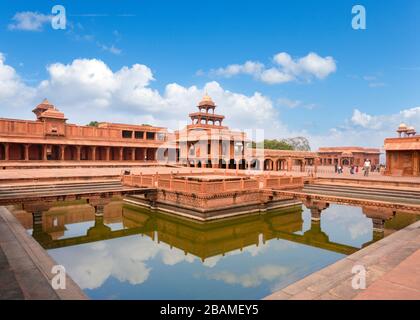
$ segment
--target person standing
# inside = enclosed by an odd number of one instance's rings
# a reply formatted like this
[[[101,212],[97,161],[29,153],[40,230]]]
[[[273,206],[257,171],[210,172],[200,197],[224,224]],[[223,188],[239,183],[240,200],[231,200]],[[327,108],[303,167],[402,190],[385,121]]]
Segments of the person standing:
[[[368,159],[366,159],[364,163],[364,176],[368,176],[369,174],[369,172],[371,168],[370,160]]]

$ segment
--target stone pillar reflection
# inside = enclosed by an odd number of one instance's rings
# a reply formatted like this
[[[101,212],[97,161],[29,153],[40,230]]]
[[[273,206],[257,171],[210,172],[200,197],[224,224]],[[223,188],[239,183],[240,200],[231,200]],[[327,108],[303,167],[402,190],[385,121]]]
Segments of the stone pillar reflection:
[[[375,232],[379,232],[383,233],[384,231],[385,224],[385,220],[381,218],[372,218],[373,227],[373,231]]]
[[[42,232],[42,211],[35,211],[32,213],[33,221],[33,233],[38,233]]]

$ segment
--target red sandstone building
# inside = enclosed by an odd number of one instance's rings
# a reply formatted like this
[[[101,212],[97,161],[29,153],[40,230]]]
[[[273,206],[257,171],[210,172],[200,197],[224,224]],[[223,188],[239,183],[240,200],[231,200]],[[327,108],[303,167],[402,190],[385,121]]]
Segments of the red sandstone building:
[[[127,125],[110,123],[99,123],[97,127],[91,126],[80,126],[68,123],[63,113],[45,99],[33,111],[38,119],[34,121],[9,119],[0,119],[0,160],[9,161],[27,161],[38,160],[45,161],[52,160],[71,161],[92,160],[96,161],[149,160],[156,160],[156,150],[168,141],[168,133],[166,128],[150,126]]]
[[[81,126],[68,123],[65,115],[46,99],[33,110],[37,120],[0,119],[0,161],[117,161],[149,161],[163,163],[178,163],[185,166],[240,169],[255,169],[273,171],[305,170],[305,166],[330,165],[339,164],[344,165],[362,165],[365,158],[369,158],[374,165],[379,164],[379,149],[373,149],[356,147],[320,148],[318,152],[259,149],[251,148],[251,142],[244,132],[231,130],[223,124],[225,116],[215,113],[216,105],[209,96],[205,95],[198,105],[198,111],[190,113],[191,124],[171,134],[166,128],[144,125],[133,125],[102,122],[95,126]]]
[[[330,165],[353,166],[351,165],[359,166],[363,166],[365,159],[369,159],[372,165],[378,165],[380,156],[380,150],[375,148],[349,147],[323,147],[318,149],[318,153],[320,165]]]
[[[406,124],[402,123],[397,130],[398,136],[397,138],[389,138],[385,139],[384,147],[386,151],[386,170],[384,174],[396,176],[420,176],[420,135],[417,135],[415,129],[412,127],[408,127]]]
[[[224,116],[215,113],[216,105],[207,94],[198,105],[198,112],[189,113],[192,123],[181,130],[171,133],[165,128],[143,125],[132,125],[101,122],[96,126],[81,126],[68,123],[65,115],[46,99],[33,110],[36,116],[36,120],[0,119],[0,161],[8,162],[13,161],[25,162],[38,161],[156,161],[162,163],[175,162],[186,166],[241,169],[290,170],[296,166],[302,170],[308,165],[317,165],[317,152],[310,152],[256,149],[251,148],[251,143],[244,132],[234,131],[223,125]]]

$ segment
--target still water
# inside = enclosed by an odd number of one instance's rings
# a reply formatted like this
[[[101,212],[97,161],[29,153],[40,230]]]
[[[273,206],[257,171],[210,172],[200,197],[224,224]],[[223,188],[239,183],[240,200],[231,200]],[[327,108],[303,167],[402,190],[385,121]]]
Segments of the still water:
[[[105,207],[104,216],[95,216],[93,208],[86,204],[79,204],[53,207],[42,214],[42,229],[33,231],[29,216],[16,211],[17,218],[58,263],[64,265],[69,274],[91,299],[260,299],[336,261],[391,232],[412,222],[414,215],[399,213],[385,223],[385,232],[373,232],[372,222],[359,207],[332,205],[323,211],[320,222],[311,221],[311,212],[303,206],[295,206],[262,214],[205,223],[201,223],[167,214],[152,212],[116,200]]]

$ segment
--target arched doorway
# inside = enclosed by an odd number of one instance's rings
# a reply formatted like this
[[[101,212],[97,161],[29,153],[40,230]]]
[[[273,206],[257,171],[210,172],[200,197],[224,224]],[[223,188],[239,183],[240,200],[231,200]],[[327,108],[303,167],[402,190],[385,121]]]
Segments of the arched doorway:
[[[281,171],[286,170],[287,170],[287,161],[284,159],[281,159],[277,160],[277,169],[278,171],[283,170]]]
[[[349,166],[350,164],[350,160],[346,158],[344,159],[342,159],[342,165],[345,166]]]
[[[265,159],[264,162],[264,170],[271,171],[273,170],[273,160],[271,159]]]
[[[260,170],[260,161],[257,159],[252,159],[250,163],[250,169],[253,170]]]

